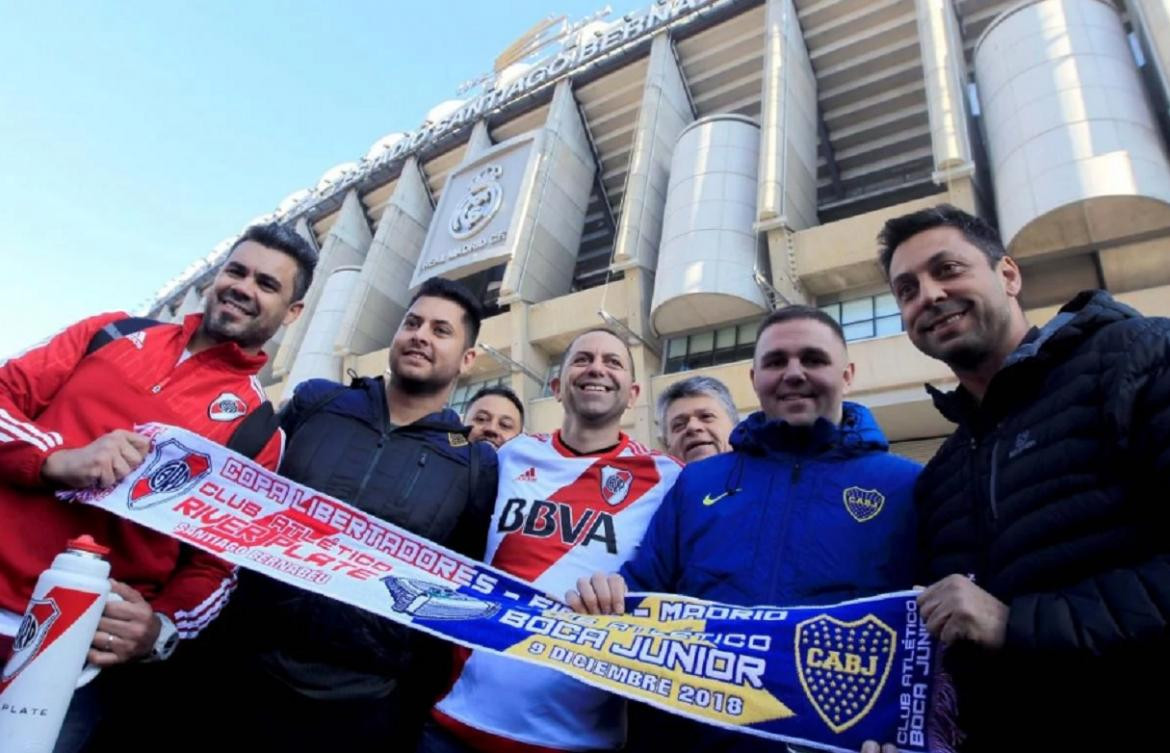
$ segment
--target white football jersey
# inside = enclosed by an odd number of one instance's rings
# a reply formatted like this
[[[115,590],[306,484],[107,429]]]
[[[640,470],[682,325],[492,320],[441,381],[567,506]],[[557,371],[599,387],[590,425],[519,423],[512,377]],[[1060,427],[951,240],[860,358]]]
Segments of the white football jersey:
[[[616,572],[638,546],[650,521],[682,467],[675,459],[621,435],[618,446],[605,454],[577,456],[560,442],[559,433],[551,435],[522,435],[505,444],[499,451],[499,490],[488,536],[487,559],[493,566],[533,583],[536,587],[560,599],[581,578],[597,572]],[[624,702],[620,698],[577,681],[557,671],[482,652],[470,654],[450,692],[436,705],[435,719],[478,751],[617,749],[625,742]]]

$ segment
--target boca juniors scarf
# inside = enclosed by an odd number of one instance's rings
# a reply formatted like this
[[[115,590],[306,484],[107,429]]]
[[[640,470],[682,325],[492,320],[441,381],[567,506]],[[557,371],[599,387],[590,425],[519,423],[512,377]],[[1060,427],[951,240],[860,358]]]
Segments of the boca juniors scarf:
[[[857,751],[865,740],[894,743],[906,752],[949,751],[954,743],[949,684],[935,672],[939,652],[918,614],[913,591],[818,607],[729,606],[680,596],[635,594],[628,598],[626,616],[581,616],[527,583],[366,514],[352,506],[274,474],[246,458],[187,431],[154,423],[138,429],[152,439],[152,450],[143,464],[114,489],[66,494],[207,551],[233,563],[476,650],[486,650],[559,670],[584,682],[688,718],[766,738],[842,751]]]

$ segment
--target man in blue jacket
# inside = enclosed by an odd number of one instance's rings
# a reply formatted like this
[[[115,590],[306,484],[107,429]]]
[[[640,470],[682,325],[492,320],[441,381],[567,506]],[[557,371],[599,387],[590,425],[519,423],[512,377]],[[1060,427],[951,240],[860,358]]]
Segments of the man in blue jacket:
[[[914,534],[913,488],[920,466],[888,453],[888,443],[868,409],[842,400],[854,376],[840,324],[814,307],[790,306],[770,313],[760,325],[750,379],[762,407],[737,426],[730,437],[733,451],[687,465],[655,516],[638,550],[618,575],[598,574],[578,582],[578,590],[565,597],[576,610],[595,614],[621,612],[626,590],[683,594],[736,605],[779,605],[826,604],[911,587]],[[781,744],[663,715],[654,736],[657,747],[710,751],[784,750]]]

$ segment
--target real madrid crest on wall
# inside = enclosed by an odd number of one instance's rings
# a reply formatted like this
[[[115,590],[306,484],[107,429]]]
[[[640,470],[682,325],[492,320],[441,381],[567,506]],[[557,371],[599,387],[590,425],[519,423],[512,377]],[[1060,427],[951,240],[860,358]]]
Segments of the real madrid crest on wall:
[[[458,240],[469,238],[486,226],[499,210],[503,196],[502,186],[497,179],[503,174],[503,168],[497,164],[490,164],[473,177],[467,193],[457,206],[451,216],[449,230],[452,237]]]

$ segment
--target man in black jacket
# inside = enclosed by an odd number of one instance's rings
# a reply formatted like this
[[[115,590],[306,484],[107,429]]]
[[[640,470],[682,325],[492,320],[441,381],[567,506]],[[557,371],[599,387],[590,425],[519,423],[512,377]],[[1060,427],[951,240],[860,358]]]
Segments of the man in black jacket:
[[[457,413],[444,407],[456,381],[473,363],[481,308],[462,284],[434,277],[423,284],[406,313],[390,348],[390,379],[356,379],[348,388],[323,379],[300,383],[280,419],[290,439],[280,473],[470,557],[482,558],[497,482],[495,450],[487,443],[471,443]],[[380,617],[253,573],[245,573],[227,619],[237,656],[223,678],[227,691],[241,705],[218,704],[237,709],[249,744],[276,750],[410,749],[431,702],[449,680],[450,647]]]
[[[1165,496],[1170,480],[1170,319],[1146,318],[1099,290],[1080,293],[1042,328],[1029,327],[1019,302],[1021,271],[989,224],[945,204],[888,221],[880,235],[881,257],[910,339],[921,351],[950,365],[961,385],[947,395],[930,388],[939,411],[959,426],[923,471],[916,490],[921,582],[930,584],[918,601],[929,630],[946,645],[944,662],[954,681],[965,750],[1128,750],[1158,725],[1161,673],[1170,666],[1170,507]]]

